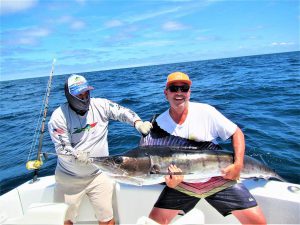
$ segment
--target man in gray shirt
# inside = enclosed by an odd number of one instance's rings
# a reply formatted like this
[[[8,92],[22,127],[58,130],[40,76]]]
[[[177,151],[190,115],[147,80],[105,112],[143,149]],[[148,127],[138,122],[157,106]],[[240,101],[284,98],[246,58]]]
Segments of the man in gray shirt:
[[[82,75],[71,75],[65,83],[65,93],[67,101],[54,111],[48,125],[49,131],[57,153],[59,154],[55,174],[56,183],[55,192],[55,197],[57,201],[62,201],[70,205],[67,212],[65,224],[73,224],[76,220],[80,203],[84,196],[87,195],[94,208],[96,216],[100,224],[114,224],[112,205],[113,182],[107,177],[94,165],[89,162],[89,157],[109,156],[107,136],[109,120],[117,120],[132,125],[141,133],[145,135],[148,134],[152,126],[150,122],[143,122],[136,113],[109,100],[101,98],[90,98],[90,90],[95,89],[88,85],[87,81]]]

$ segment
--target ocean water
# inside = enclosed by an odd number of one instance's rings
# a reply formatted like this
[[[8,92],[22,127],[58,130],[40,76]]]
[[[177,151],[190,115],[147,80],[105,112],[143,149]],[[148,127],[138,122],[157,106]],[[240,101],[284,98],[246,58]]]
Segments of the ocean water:
[[[182,71],[188,73],[193,82],[192,87],[191,101],[203,102],[213,105],[227,117],[239,125],[245,134],[246,140],[246,154],[250,155],[265,163],[288,181],[300,184],[300,52],[284,53],[221,59],[180,63],[103,71],[87,72],[83,73],[95,88],[92,92],[92,97],[101,97],[110,99],[137,112],[143,120],[150,120],[152,115],[160,113],[168,108],[168,104],[164,97],[163,91],[167,74],[176,71]],[[0,193],[2,194],[23,183],[33,178],[33,171],[27,171],[25,165],[27,160],[35,158],[37,148],[30,153],[39,115],[46,89],[48,77],[35,78],[0,82],[0,175],[1,182]],[[109,145],[111,154],[121,153],[137,146],[140,137],[137,131],[130,126],[119,122],[111,121],[109,128]],[[65,101],[63,86],[68,75],[53,76],[52,87],[49,102],[47,121],[55,108]],[[39,171],[39,176],[46,176],[54,173],[56,162],[56,156],[50,156]],[[55,152],[46,126],[43,142],[43,152]],[[230,149],[230,141],[221,142],[226,149]]]

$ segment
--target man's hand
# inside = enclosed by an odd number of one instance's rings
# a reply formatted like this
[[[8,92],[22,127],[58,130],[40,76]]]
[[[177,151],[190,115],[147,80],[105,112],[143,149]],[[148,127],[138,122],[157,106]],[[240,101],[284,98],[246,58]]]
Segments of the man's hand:
[[[152,124],[148,121],[146,121],[144,122],[139,120],[135,122],[135,127],[141,134],[146,135],[149,133],[152,127]]]
[[[242,168],[242,166],[236,164],[232,164],[221,170],[223,178],[232,180],[236,180],[239,179],[241,170]]]
[[[170,175],[165,176],[165,181],[168,187],[173,188],[174,188],[183,181],[184,177],[183,175],[172,175],[175,173],[182,173],[182,170],[175,165],[170,165],[168,169]]]
[[[81,151],[77,151],[74,155],[75,159],[80,163],[85,164],[89,164],[91,162],[89,157],[89,153],[87,152]]]

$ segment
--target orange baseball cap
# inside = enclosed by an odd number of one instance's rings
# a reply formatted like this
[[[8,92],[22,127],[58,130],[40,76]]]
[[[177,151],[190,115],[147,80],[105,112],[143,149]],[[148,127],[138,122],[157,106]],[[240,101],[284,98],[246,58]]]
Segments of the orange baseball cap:
[[[171,84],[175,82],[182,82],[187,84],[190,85],[192,84],[192,81],[190,80],[188,75],[184,73],[180,72],[174,72],[170,74],[169,73],[167,80],[166,87],[167,87]]]

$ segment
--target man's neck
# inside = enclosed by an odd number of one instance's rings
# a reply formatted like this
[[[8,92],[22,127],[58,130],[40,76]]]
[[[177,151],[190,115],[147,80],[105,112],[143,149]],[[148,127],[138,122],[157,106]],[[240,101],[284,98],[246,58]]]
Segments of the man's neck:
[[[176,123],[180,125],[184,123],[187,117],[188,113],[188,105],[187,103],[184,107],[180,107],[174,108],[170,107],[169,112],[169,113],[171,117]]]

